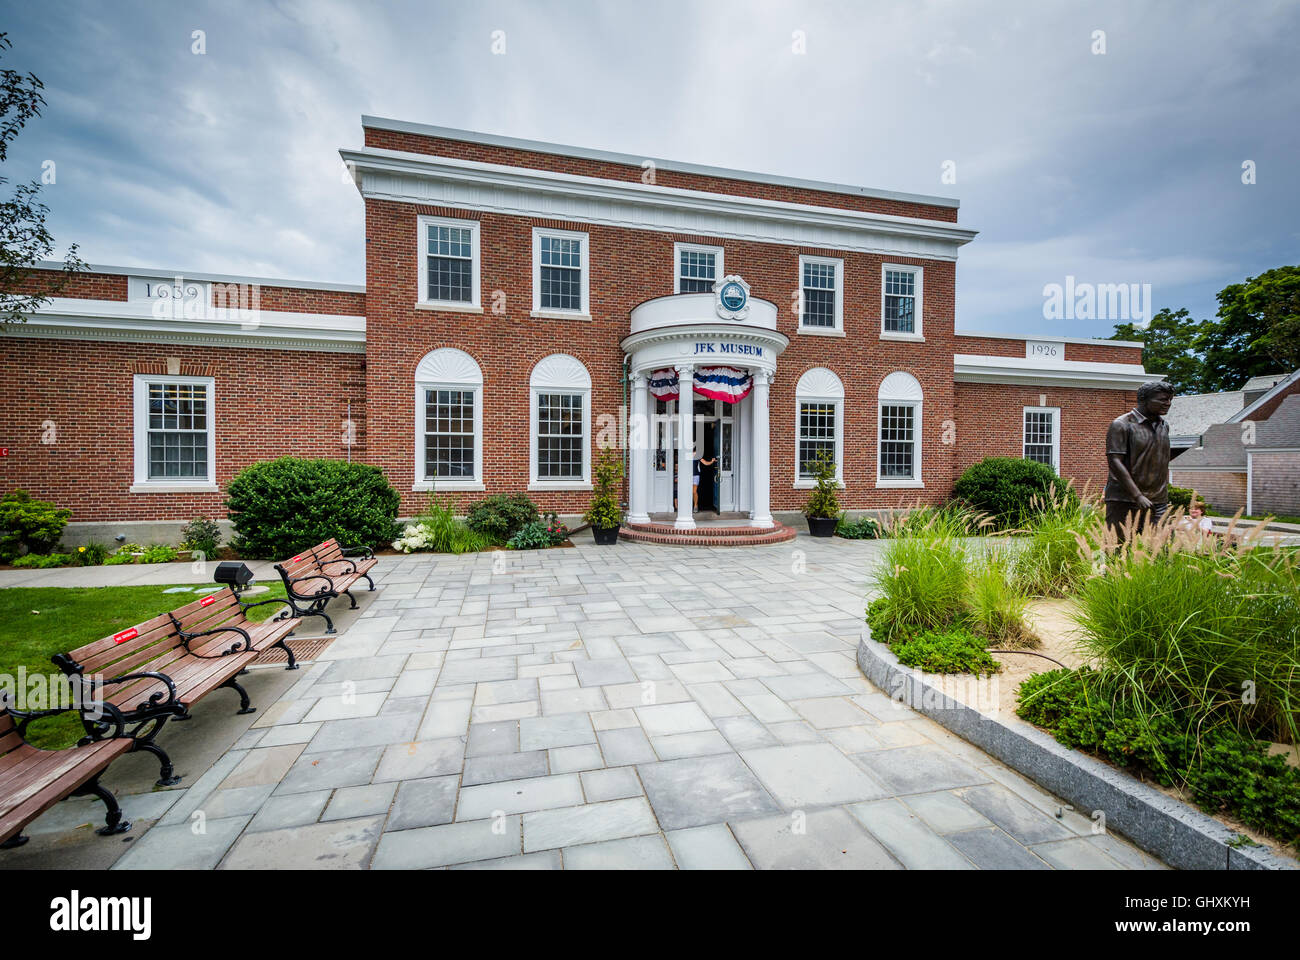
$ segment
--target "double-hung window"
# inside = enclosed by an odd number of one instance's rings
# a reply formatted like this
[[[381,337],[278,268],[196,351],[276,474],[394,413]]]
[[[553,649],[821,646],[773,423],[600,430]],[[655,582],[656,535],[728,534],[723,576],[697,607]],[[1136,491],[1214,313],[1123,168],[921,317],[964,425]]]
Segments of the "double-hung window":
[[[533,234],[534,313],[570,315],[589,316],[589,265],[588,234],[535,228]]]
[[[921,470],[922,389],[915,377],[902,371],[894,371],[883,380],[879,389],[878,398],[877,487],[923,487]]]
[[[591,377],[581,362],[568,354],[553,354],[539,361],[530,377],[531,489],[587,489],[590,485],[590,407]]]
[[[482,374],[477,362],[468,354],[456,348],[440,348],[426,355],[417,366],[415,378],[415,490],[482,490]]]
[[[724,276],[724,259],[723,248],[680,243],[674,243],[675,275],[674,293],[707,293],[713,291],[715,283]]]
[[[801,332],[822,333],[838,333],[842,331],[843,302],[843,260],[811,256],[799,256],[800,284],[800,313],[799,328]]]
[[[919,267],[884,264],[882,279],[882,336],[886,338],[919,339],[922,335],[922,290],[923,270]]]
[[[212,377],[135,375],[133,385],[134,399],[135,491],[194,488],[215,489],[214,382]]]
[[[836,467],[836,479],[842,483],[843,471],[843,420],[844,388],[837,375],[828,368],[818,367],[805,372],[796,384],[795,465],[794,483],[796,488],[811,488],[814,484],[814,472],[811,468],[817,459],[819,452],[825,451]]]
[[[480,250],[478,222],[425,216],[418,217],[419,241],[419,290],[418,305],[456,309],[475,309],[480,307]]]
[[[1025,407],[1023,411],[1023,458],[1047,464],[1059,472],[1059,428],[1060,408],[1050,407]]]

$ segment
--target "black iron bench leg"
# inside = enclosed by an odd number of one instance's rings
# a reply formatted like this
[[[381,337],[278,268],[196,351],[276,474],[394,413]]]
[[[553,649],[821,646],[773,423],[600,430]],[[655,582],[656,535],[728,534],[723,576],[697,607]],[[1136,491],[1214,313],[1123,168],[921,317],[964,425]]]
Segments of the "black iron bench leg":
[[[154,725],[146,735],[142,737],[137,735],[132,752],[143,750],[156,756],[160,763],[160,775],[156,782],[158,786],[171,786],[180,782],[182,778],[175,774],[173,765],[166,751],[155,743],[155,739],[165,724],[168,718],[162,717],[153,721]]]
[[[107,809],[105,826],[97,829],[96,833],[102,836],[114,835],[129,831],[132,826],[131,822],[123,819],[121,810],[113,794],[99,783],[99,774],[77,790],[73,792],[72,796],[94,795],[104,802]]]
[[[298,670],[299,666],[296,660],[295,654],[286,642],[286,638],[282,638],[272,645],[282,648],[286,652],[288,659],[288,665],[285,670]]]
[[[30,837],[22,835],[16,835],[0,843],[0,850],[5,850],[17,848],[27,843]]]
[[[238,683],[233,676],[221,686],[231,688],[239,694],[241,701],[240,708],[237,712],[238,715],[248,714],[256,711],[256,708],[250,705],[251,701],[245,689]]]
[[[373,581],[368,574],[362,574],[369,584],[369,591],[375,591],[376,587]]]
[[[354,596],[350,592],[350,590],[343,591],[343,595],[347,596],[350,601],[350,609],[357,609],[357,602]]]
[[[321,617],[325,620],[327,627],[326,634],[328,635],[336,633],[332,620],[323,610],[324,605],[324,601],[317,601],[309,608],[303,611],[303,616],[317,616]]]

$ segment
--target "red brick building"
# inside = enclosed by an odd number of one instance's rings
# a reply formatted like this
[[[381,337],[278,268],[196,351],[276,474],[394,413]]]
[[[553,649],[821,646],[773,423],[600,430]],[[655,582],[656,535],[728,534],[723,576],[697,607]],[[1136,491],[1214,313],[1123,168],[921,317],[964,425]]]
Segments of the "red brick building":
[[[365,117],[363,148],[341,150],[367,209],[365,287],[103,267],[78,277],[54,302],[2,336],[5,402],[0,405],[0,483],[73,508],[75,525],[180,522],[200,514],[224,516],[222,488],[246,464],[279,455],[350,457],[383,467],[412,514],[433,488],[467,502],[487,493],[521,491],[565,515],[586,508],[598,446],[614,442],[628,462],[627,496],[632,517],[673,513],[674,464],[692,442],[705,462],[700,507],[744,513],[756,527],[801,507],[813,482],[804,465],[822,448],[836,461],[847,509],[869,510],[943,501],[962,468],[988,455],[1028,456],[1051,463],[1065,476],[1099,485],[1105,474],[1103,439],[1109,421],[1132,406],[1142,372],[1140,345],[1052,336],[1035,339],[958,331],[954,314],[957,255],[976,232],[959,224],[957,201],[662,161]],[[691,525],[690,507],[679,498],[678,526]]]

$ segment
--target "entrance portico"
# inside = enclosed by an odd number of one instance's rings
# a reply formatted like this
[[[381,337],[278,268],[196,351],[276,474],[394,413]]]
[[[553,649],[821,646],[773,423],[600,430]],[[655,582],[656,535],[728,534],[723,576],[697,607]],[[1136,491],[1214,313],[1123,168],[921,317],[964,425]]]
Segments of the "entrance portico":
[[[719,495],[713,506],[747,513],[750,527],[771,528],[769,393],[779,355],[788,345],[788,338],[776,330],[777,308],[772,302],[750,297],[740,277],[726,277],[714,293],[690,293],[662,297],[642,303],[631,311],[631,333],[621,344],[630,362],[631,410],[628,523],[649,524],[651,511],[668,509],[672,503],[666,496],[675,470],[676,530],[693,530],[693,458],[714,459]],[[703,448],[707,437],[713,449]]]

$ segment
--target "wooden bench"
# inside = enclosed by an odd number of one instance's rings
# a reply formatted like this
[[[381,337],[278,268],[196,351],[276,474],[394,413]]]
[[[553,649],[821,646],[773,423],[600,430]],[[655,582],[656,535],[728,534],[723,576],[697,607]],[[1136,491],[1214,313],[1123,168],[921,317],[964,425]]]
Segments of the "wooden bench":
[[[159,786],[178,783],[169,757],[154,740],[167,720],[188,720],[191,706],[215,689],[229,687],[240,696],[239,715],[254,712],[247,693],[236,679],[265,650],[275,645],[288,651],[290,670],[298,666],[285,640],[301,622],[295,617],[274,618],[262,623],[253,623],[245,617],[246,609],[258,604],[243,604],[229,587],[120,632],[51,659],[59,668],[82,683],[84,701],[104,701],[120,711],[136,743],[134,748],[155,754],[161,763]]]
[[[332,620],[323,610],[329,600],[346,594],[351,603],[350,609],[356,609],[357,603],[349,590],[358,581],[365,578],[372,592],[376,587],[368,572],[378,563],[369,547],[344,548],[334,539],[330,539],[274,566],[282,578],[293,614],[298,617],[319,616],[325,620],[328,634],[336,633]]]
[[[125,736],[122,716],[110,707],[104,707],[98,726],[104,736],[88,735],[78,746],[61,750],[44,750],[31,745],[25,739],[26,727],[34,720],[67,712],[64,708],[20,713],[0,702],[0,849],[10,849],[26,843],[28,838],[21,835],[21,829],[59,801],[70,796],[96,795],[107,807],[105,826],[95,831],[101,835],[124,833],[131,828],[131,823],[123,819],[119,805],[111,792],[99,784],[99,778],[114,759],[134,748],[132,739]]]

